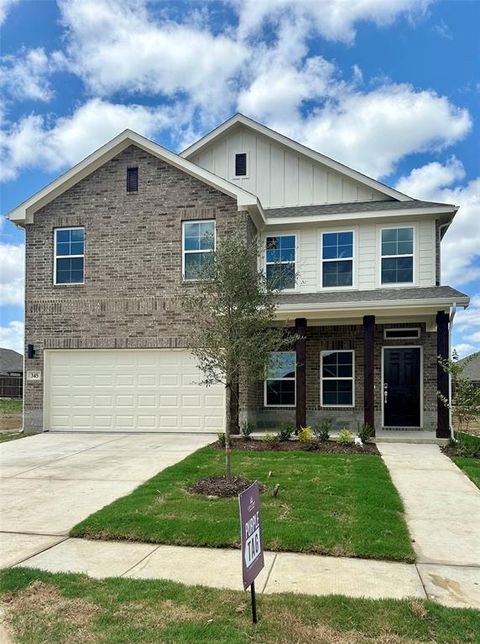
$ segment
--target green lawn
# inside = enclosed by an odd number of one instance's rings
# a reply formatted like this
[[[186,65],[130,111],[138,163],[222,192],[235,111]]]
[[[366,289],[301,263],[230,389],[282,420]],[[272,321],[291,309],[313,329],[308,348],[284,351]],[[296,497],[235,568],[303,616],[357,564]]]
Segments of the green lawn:
[[[323,454],[312,452],[251,452],[233,450],[233,471],[267,484],[267,490],[262,496],[263,529],[264,543],[266,549],[413,561],[414,555],[404,518],[401,500],[380,457],[373,455],[356,455]],[[147,542],[219,547],[239,547],[238,499],[212,499],[202,496],[189,494],[184,490],[198,480],[207,476],[223,473],[223,451],[207,446],[152,478],[129,495],[118,500],[94,514],[73,528],[71,535],[102,539],[122,539]],[[280,483],[280,494],[274,499],[270,492],[276,483]]]
[[[54,574],[28,569],[11,569],[1,572],[2,603],[5,607],[8,626],[18,644],[54,644],[68,642],[119,644],[174,642],[202,644],[229,644],[306,642],[348,644],[372,642],[398,644],[425,642],[460,644],[477,642],[480,629],[480,612],[470,609],[452,609],[427,601],[413,600],[409,601],[352,599],[340,596],[314,597],[286,594],[258,596],[259,623],[255,626],[251,624],[248,593],[211,589],[199,586],[189,587],[168,581],[134,580],[119,578],[96,580],[77,574]]]
[[[464,457],[453,457],[452,459],[457,466],[464,471],[464,472],[480,489],[480,459]]]
[[[26,434],[22,432],[17,432],[13,433],[4,433],[0,434],[0,443],[6,442],[22,438],[24,438],[29,434]]]
[[[22,400],[13,399],[7,398],[0,398],[0,413],[7,414],[18,414],[22,413],[23,405]]]

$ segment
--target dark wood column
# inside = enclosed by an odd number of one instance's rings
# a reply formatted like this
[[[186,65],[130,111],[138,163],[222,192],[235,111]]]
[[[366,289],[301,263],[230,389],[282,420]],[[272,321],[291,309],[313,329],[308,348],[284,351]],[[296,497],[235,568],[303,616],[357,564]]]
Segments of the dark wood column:
[[[439,311],[436,316],[437,332],[437,356],[445,359],[449,359],[449,315],[443,311]],[[437,431],[436,436],[439,438],[450,438],[449,413],[448,408],[442,403],[440,399],[437,399]],[[449,398],[449,376],[437,363],[437,389],[444,397]]]
[[[370,425],[373,429],[375,426],[374,372],[374,356],[375,344],[374,340],[375,332],[375,316],[371,315],[363,316],[364,342],[364,423]]]
[[[296,424],[297,428],[306,426],[306,345],[307,323],[306,318],[297,318],[295,321],[295,332],[302,337],[296,341],[296,347]]]

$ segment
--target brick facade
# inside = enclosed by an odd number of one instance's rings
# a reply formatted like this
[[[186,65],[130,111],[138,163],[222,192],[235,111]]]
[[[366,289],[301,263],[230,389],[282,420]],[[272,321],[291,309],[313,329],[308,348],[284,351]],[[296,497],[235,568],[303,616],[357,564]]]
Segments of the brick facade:
[[[26,360],[26,370],[43,371],[43,350],[50,348],[169,348],[184,347],[190,323],[181,306],[182,295],[190,285],[182,283],[182,263],[181,252],[182,220],[215,219],[218,239],[230,231],[243,229],[251,237],[256,230],[248,215],[238,211],[236,201],[228,196],[132,145],[36,213],[34,224],[26,225],[26,288],[25,343],[35,345],[35,359]],[[81,225],[85,228],[85,285],[53,285],[54,249],[54,228]],[[25,382],[25,430],[42,430],[43,409],[43,382]],[[126,169],[130,166],[139,167],[139,193],[126,193]]]

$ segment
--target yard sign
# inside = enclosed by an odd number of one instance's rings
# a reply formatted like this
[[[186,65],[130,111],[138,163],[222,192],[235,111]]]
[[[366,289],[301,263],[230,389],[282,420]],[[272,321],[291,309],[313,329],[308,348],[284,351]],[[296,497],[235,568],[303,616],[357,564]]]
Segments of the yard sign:
[[[254,624],[257,620],[256,613],[255,591],[254,581],[264,566],[264,558],[261,535],[260,502],[260,496],[258,482],[254,482],[252,485],[239,495],[241,541],[242,563],[243,582],[245,591],[250,585],[252,597],[252,613]]]

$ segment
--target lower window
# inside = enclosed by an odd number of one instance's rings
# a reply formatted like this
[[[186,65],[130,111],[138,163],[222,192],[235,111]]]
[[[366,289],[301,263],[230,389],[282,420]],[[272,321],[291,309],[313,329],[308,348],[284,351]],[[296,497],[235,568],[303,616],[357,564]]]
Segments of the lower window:
[[[321,406],[327,406],[350,407],[354,405],[354,353],[351,349],[344,351],[322,351],[320,368],[321,378]]]
[[[267,371],[267,377],[265,383],[265,406],[295,406],[296,365],[296,352],[277,352],[270,355],[272,356]]]

